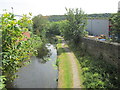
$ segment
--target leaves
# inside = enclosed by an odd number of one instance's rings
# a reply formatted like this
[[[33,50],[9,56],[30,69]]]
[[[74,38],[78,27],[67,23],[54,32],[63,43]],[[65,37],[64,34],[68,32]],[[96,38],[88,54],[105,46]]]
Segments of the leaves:
[[[4,88],[5,87],[5,83],[4,85],[6,79],[5,76],[0,76],[0,89]]]
[[[7,12],[1,16],[2,24],[1,22],[0,30],[2,30],[2,38],[1,36],[2,40],[2,71],[3,75],[1,76],[0,77],[1,79],[0,86],[1,84],[0,88],[4,88],[5,86],[5,82],[13,81],[16,76],[14,74],[24,63],[24,61],[28,60],[30,58],[30,54],[33,54],[34,52],[34,44],[33,39],[34,41],[34,35],[29,38],[24,35],[23,32],[30,32],[28,31],[31,26],[32,28],[32,21],[30,17],[26,15],[23,15],[20,20],[15,19],[15,18],[14,14],[10,13],[7,13]],[[24,38],[25,38],[29,39],[25,41]],[[8,79],[5,79],[6,78]]]
[[[110,65],[109,64],[105,64],[107,63],[100,60],[95,60],[87,56],[83,56],[79,57],[81,56],[77,53],[79,52],[75,52],[77,56],[79,59],[80,65],[81,63],[82,71],[83,71],[82,74],[84,76],[84,80],[83,84],[87,87],[85,88],[119,88],[119,84],[118,86],[117,83],[120,83],[118,77],[119,77],[117,73],[117,69],[116,69]]]
[[[45,37],[46,33],[45,34],[46,30],[47,26],[48,28],[47,24],[48,26],[48,21],[45,17],[40,14],[38,15],[34,17],[33,17],[32,21],[33,19],[33,33],[40,36],[41,38],[42,36],[42,39]]]
[[[110,35],[112,35],[112,41],[120,42],[120,12],[119,12],[115,14],[111,17],[110,21],[111,19],[111,27],[112,25],[111,29],[113,30],[110,31]]]
[[[66,30],[64,32],[64,36],[67,40],[72,41],[74,42],[72,43],[77,43],[75,44],[79,43],[79,39],[85,35],[86,33],[85,34],[85,29],[87,21],[87,17],[85,13],[84,15],[84,13],[81,9],[75,8],[77,9],[66,9],[67,12],[66,17],[68,22],[67,25],[68,23]]]
[[[86,53],[82,51],[81,47],[78,45],[76,46],[75,44],[71,43],[69,43],[71,48],[79,61],[81,70],[82,71],[83,81],[83,85],[87,88],[93,88],[91,89],[96,88],[94,89],[99,88],[120,88],[120,80],[119,75],[118,68],[116,68],[110,64],[103,60],[97,59],[97,60],[93,57]]]

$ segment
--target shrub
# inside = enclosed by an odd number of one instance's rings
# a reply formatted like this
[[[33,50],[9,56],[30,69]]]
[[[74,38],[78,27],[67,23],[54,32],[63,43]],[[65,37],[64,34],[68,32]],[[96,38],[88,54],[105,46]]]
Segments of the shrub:
[[[2,71],[2,76],[0,77],[1,81],[1,84],[0,89],[4,88],[6,83],[9,82],[13,81],[16,76],[15,74],[14,76],[15,71],[16,73],[18,69],[23,65],[24,65],[25,62],[29,60],[30,56],[31,55],[32,55],[34,51],[33,44],[33,39],[31,38],[26,37],[23,33],[24,32],[30,32],[29,29],[32,25],[32,21],[30,17],[30,16],[25,15],[20,19],[19,20],[15,19],[15,15],[11,13],[7,13],[7,12],[3,14],[2,13],[1,19],[1,23],[0,30],[2,30],[2,38],[1,36],[2,40],[2,66],[0,68]],[[28,40],[24,40],[25,37]]]

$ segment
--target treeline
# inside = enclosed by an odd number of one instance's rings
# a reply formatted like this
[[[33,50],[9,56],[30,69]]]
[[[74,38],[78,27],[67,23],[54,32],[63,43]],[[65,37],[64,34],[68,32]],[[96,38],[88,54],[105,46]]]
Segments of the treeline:
[[[99,18],[109,18],[114,14],[110,13],[104,13],[102,14],[88,14],[88,17]]]
[[[87,14],[88,18],[108,18],[112,17],[113,13],[105,13],[101,14]],[[55,21],[57,21],[66,20],[66,16],[64,15],[53,15],[49,16],[46,16],[50,22]]]
[[[48,16],[48,20],[51,22],[52,21],[58,21],[65,20],[66,19],[65,15],[50,15],[52,16]]]

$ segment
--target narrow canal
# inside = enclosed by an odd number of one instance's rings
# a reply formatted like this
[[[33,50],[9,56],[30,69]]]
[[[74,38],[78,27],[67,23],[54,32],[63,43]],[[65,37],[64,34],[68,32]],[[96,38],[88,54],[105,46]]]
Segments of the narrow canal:
[[[15,73],[20,77],[16,79],[15,79],[13,83],[14,84],[14,88],[57,88],[57,81],[56,81],[58,77],[58,71],[55,66],[57,57],[57,51],[55,47],[51,44],[47,44],[47,48],[50,50],[50,54],[51,52],[49,59],[51,59],[46,61],[44,60],[39,58],[34,56],[34,57],[31,58],[31,63],[23,67],[19,70],[19,72]]]

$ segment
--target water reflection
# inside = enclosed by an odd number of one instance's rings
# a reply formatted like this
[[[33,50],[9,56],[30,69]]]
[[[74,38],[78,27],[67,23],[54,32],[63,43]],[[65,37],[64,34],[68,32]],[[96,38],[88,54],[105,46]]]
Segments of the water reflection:
[[[44,50],[40,50],[39,48],[38,53],[37,59],[38,58],[39,58],[38,61],[43,64],[44,64],[48,61],[51,60],[50,57],[52,54],[52,49],[51,51],[52,47],[51,49],[51,44],[46,44],[44,48],[42,49]],[[41,55],[41,53],[42,53],[42,54]]]
[[[30,64],[26,66],[21,68],[19,71],[20,72],[15,73],[19,75],[19,78],[15,79],[14,83],[13,81],[14,85],[14,88],[55,88],[57,87],[57,83],[56,81],[58,76],[58,72],[57,69],[53,69],[56,67],[52,67],[54,66],[52,65],[56,63],[57,56],[57,52],[54,46],[50,44],[47,44],[46,46],[49,50],[49,59],[47,58],[48,59],[43,58],[45,59],[41,59],[37,57],[33,57],[31,58],[31,62]]]
[[[50,56],[52,55],[51,48],[48,47],[51,47],[51,44],[46,44],[45,47],[39,48],[38,47],[38,51],[37,49],[38,53],[37,58],[39,58],[39,62],[44,64],[45,63],[50,60]]]

